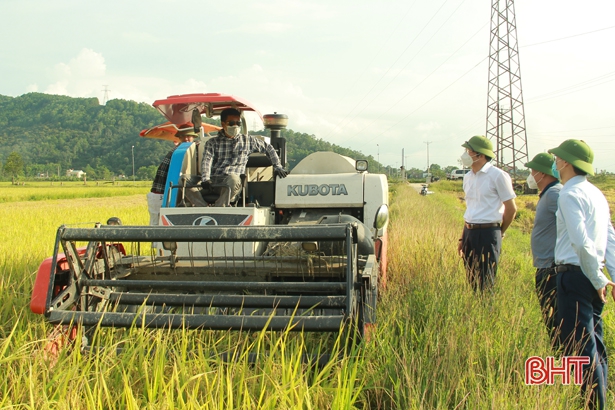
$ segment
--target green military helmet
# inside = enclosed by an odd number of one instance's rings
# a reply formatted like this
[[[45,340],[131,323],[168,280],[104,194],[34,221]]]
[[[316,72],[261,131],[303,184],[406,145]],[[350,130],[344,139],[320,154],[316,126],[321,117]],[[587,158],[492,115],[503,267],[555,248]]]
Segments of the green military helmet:
[[[178,138],[186,136],[199,137],[198,133],[194,131],[194,127],[192,123],[186,123],[177,126],[178,130],[174,136]]]
[[[473,136],[470,140],[466,142],[461,146],[475,152],[482,154],[490,158],[495,158],[495,154],[493,151],[493,147],[491,141],[484,136]]]
[[[582,140],[570,139],[560,144],[558,147],[548,150],[548,152],[567,162],[590,175],[594,175],[594,170],[592,165],[594,157],[594,154],[591,148]]]
[[[538,153],[529,163],[525,163],[525,167],[555,177],[552,170],[552,166],[554,162],[554,159],[552,155],[547,153]]]

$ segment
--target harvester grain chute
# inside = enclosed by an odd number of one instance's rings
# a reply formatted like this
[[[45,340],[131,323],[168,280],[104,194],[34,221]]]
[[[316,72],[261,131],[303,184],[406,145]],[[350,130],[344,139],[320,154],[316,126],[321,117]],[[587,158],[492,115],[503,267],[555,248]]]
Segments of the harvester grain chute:
[[[263,329],[337,333],[345,322],[362,334],[366,325],[375,322],[378,288],[383,286],[386,278],[386,256],[388,209],[388,188],[385,176],[367,173],[367,161],[355,160],[330,152],[315,152],[298,163],[285,179],[276,179],[265,156],[252,153],[247,167],[242,194],[231,207],[186,207],[181,194],[187,183],[200,175],[199,163],[205,143],[203,139],[198,143],[183,143],[173,152],[158,226],[100,225],[84,228],[62,226],[58,229],[53,257],[44,261],[38,271],[31,306],[33,311],[44,315],[50,323],[58,325],[81,324],[85,326],[257,330]],[[247,132],[243,111],[257,111],[247,102],[232,96],[216,94],[190,94],[157,101],[153,105],[170,121],[179,124],[191,121],[194,115],[216,116],[225,108],[232,107],[242,112],[243,132]],[[271,131],[271,143],[285,166],[286,160],[286,142],[280,131],[286,126],[287,116],[275,114],[264,117],[265,126]]]

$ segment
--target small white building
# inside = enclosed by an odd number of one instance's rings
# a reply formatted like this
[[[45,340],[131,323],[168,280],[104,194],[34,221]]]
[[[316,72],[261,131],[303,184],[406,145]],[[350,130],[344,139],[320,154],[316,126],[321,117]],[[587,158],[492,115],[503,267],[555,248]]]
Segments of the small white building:
[[[81,170],[77,170],[69,169],[68,171],[67,169],[66,176],[69,177],[75,177],[80,179],[81,178],[85,175],[85,172]]]

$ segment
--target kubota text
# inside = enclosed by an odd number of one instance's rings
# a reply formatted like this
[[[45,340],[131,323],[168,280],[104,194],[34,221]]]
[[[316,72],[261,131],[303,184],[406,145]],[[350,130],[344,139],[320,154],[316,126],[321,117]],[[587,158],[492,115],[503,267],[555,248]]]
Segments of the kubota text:
[[[335,195],[349,195],[344,184],[324,184],[320,185],[312,184],[307,184],[305,185],[288,185],[287,190],[287,196],[304,196],[308,195],[311,196],[320,195],[325,196],[330,194]]]

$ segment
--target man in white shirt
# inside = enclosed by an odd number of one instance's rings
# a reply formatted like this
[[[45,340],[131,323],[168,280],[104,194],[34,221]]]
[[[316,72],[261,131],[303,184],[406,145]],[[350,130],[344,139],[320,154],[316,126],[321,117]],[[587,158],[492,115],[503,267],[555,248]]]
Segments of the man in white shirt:
[[[602,311],[606,300],[607,286],[615,286],[605,275],[602,270],[605,264],[610,273],[615,272],[614,256],[611,248],[607,254],[607,243],[614,237],[608,202],[600,190],[587,181],[586,175],[594,175],[592,163],[594,155],[590,147],[583,141],[572,139],[564,141],[559,147],[547,151],[556,157],[555,164],[564,185],[560,192],[558,203],[557,220],[557,239],[555,249],[555,258],[557,277],[557,321],[560,327],[559,340],[564,349],[564,355],[588,356],[591,364],[584,366],[582,392],[591,389],[588,400],[590,408],[605,409],[607,381],[607,355],[603,337]],[[615,289],[611,289],[612,294],[615,299]]]
[[[495,157],[491,142],[485,136],[474,136],[461,146],[466,149],[461,158],[464,167],[470,167],[471,171],[464,176],[463,187],[466,197],[466,211],[464,215],[465,222],[463,232],[458,244],[458,251],[463,258],[469,283],[476,290],[483,290],[493,287],[495,281],[503,237],[505,232],[514,218],[516,211],[515,196],[510,176],[505,172],[491,165],[490,161]]]

